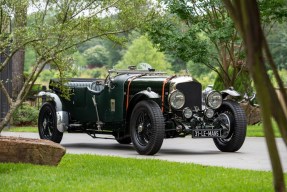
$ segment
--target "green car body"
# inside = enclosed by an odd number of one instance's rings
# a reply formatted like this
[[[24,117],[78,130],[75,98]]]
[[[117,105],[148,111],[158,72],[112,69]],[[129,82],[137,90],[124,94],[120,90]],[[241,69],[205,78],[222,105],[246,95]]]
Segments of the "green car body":
[[[48,99],[43,105],[40,111],[38,125],[41,138],[48,139],[57,142],[61,141],[63,132],[82,132],[87,133],[95,138],[102,134],[108,134],[113,135],[118,142],[122,144],[128,144],[132,142],[139,153],[146,155],[153,155],[159,151],[164,138],[172,138],[185,136],[190,134],[196,138],[213,138],[216,145],[221,151],[237,151],[242,145],[244,141],[246,129],[246,123],[245,116],[243,111],[236,102],[225,99],[226,95],[236,95],[235,90],[225,90],[220,93],[212,90],[206,90],[202,92],[201,84],[190,76],[173,76],[151,70],[110,70],[108,76],[105,80],[101,79],[71,79],[63,85],[56,78],[50,81],[50,91],[42,92],[38,95]],[[59,86],[63,86],[69,89],[70,95],[69,100],[62,96]]]

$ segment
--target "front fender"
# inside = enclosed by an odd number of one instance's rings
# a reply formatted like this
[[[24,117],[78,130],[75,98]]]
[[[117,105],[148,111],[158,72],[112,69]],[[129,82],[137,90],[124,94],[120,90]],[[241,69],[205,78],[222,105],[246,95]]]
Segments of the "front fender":
[[[68,112],[62,110],[62,103],[58,95],[54,93],[42,91],[37,95],[40,97],[46,96],[47,97],[52,99],[55,105],[57,120],[57,127],[58,131],[63,132],[65,132],[68,128],[69,121],[68,123],[69,117]]]
[[[146,90],[142,91],[141,91],[134,96],[135,97],[139,95],[143,95],[150,99],[159,99],[160,97],[158,94],[152,91]]]
[[[142,91],[141,91],[134,95],[130,102],[129,103],[129,107],[132,107],[137,103],[142,100],[147,99],[152,99],[156,101],[160,99],[160,96],[156,93],[152,91],[146,90]]]
[[[156,93],[150,90],[143,90],[145,91],[141,91],[134,95],[132,99],[130,101],[128,107],[127,114],[127,118],[128,120],[130,116],[134,107],[138,102],[143,100],[146,99],[150,99],[155,100],[159,105],[160,101],[160,95],[159,95]]]
[[[229,95],[233,97],[239,97],[240,95],[240,93],[239,93],[231,87],[227,89],[221,91],[222,97],[225,98]]]

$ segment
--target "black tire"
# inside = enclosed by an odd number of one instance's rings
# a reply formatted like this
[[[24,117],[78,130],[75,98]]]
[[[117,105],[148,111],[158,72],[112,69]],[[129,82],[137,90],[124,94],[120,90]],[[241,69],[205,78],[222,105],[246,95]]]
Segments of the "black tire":
[[[143,100],[138,103],[134,108],[131,116],[130,123],[130,128],[131,138],[134,146],[137,152],[142,155],[153,155],[157,153],[160,149],[162,145],[164,137],[165,129],[164,118],[160,109],[157,103],[151,100]]]
[[[225,117],[229,123],[228,122],[229,130],[224,138],[215,138],[213,139],[216,146],[220,151],[225,152],[234,152],[239,150],[242,146],[245,140],[246,134],[246,129],[247,125],[246,120],[246,116],[244,111],[237,102],[230,100],[225,100],[222,105],[218,110],[219,114]]]
[[[63,135],[63,133],[59,131],[58,130],[56,124],[57,126],[57,119],[55,107],[52,103],[48,102],[44,103],[40,110],[38,120],[38,128],[39,134],[41,139],[45,139],[50,140],[57,143],[60,143],[62,139]]]
[[[130,144],[132,142],[130,137],[126,137],[124,138],[116,138],[116,141],[120,144]]]

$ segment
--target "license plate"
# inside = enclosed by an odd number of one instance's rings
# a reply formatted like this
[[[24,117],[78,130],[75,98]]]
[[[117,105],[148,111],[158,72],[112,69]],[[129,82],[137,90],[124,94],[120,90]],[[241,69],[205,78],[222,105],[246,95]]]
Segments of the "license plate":
[[[192,133],[192,137],[195,138],[216,138],[221,137],[221,130],[219,129],[201,129],[199,130],[193,130]]]

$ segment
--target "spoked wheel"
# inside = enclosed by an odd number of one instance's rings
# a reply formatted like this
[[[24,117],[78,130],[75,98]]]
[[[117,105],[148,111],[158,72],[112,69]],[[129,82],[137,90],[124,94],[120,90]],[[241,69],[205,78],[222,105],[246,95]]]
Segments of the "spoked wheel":
[[[240,149],[243,144],[245,140],[247,123],[246,122],[246,116],[244,111],[237,102],[230,100],[226,100],[225,102],[224,100],[222,106],[218,109],[221,125],[223,129],[222,136],[221,138],[214,138],[214,142],[216,146],[220,151],[227,152],[234,152]]]
[[[50,140],[57,143],[60,143],[62,139],[63,133],[59,131],[58,130],[56,124],[57,120],[55,108],[51,103],[47,102],[48,103],[44,103],[40,110],[38,121],[38,128],[39,134],[41,139],[45,139]]]
[[[134,146],[138,153],[142,155],[153,155],[159,151],[163,142],[164,136],[164,119],[161,111],[158,105],[153,101],[145,100],[140,102],[135,106],[131,116],[130,125],[131,138]]]

